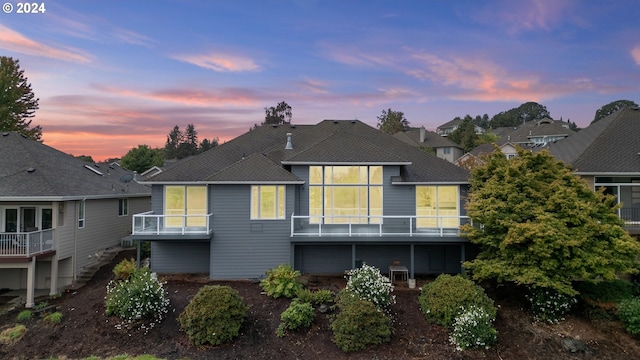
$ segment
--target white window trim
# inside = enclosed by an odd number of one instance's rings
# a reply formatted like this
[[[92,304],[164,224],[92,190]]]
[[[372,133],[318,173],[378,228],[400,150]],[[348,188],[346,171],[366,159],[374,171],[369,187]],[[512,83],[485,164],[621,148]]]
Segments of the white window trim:
[[[286,216],[287,212],[286,207],[286,185],[252,185],[250,188],[251,193],[250,212],[250,220],[286,220]],[[254,201],[254,192],[253,190],[256,186],[258,189],[258,197],[261,193],[260,188],[268,186],[275,186],[276,190],[275,201],[276,217],[262,217],[262,214],[260,212],[261,207],[260,206],[261,200],[260,198],[257,199],[258,203],[258,217],[253,217],[253,210],[252,212]],[[278,217],[278,210],[280,206],[279,202],[280,196],[279,192],[279,188],[282,188],[284,193],[284,209],[282,217]]]

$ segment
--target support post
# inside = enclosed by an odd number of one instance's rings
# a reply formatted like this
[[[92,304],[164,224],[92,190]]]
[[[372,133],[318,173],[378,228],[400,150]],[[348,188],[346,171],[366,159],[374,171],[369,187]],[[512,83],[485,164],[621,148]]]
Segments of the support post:
[[[58,258],[57,253],[52,256],[51,260],[50,291],[49,295],[52,296],[56,296],[58,293]]]
[[[25,308],[33,308],[35,305],[34,301],[35,283],[36,259],[35,255],[30,261],[27,268],[27,292],[25,302]]]

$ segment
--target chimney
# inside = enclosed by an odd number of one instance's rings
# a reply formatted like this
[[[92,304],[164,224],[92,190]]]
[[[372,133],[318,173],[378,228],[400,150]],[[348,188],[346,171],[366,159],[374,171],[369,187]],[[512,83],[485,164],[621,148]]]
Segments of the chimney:
[[[285,150],[289,150],[293,149],[292,140],[292,133],[286,133],[287,138],[287,142],[285,148]]]
[[[420,129],[420,143],[424,143],[425,142],[426,132],[424,127],[423,125]]]

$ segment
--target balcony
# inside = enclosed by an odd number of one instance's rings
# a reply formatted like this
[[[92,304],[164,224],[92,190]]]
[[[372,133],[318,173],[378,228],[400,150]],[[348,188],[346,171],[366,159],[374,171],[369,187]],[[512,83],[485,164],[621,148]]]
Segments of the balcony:
[[[4,258],[27,258],[54,251],[55,250],[54,237],[54,229],[48,229],[46,230],[28,232],[22,232],[0,233],[0,261]]]
[[[291,237],[335,237],[339,236],[358,237],[404,236],[409,237],[457,237],[464,236],[458,226],[472,222],[467,216],[419,216],[413,215],[399,216],[304,216],[291,214]]]
[[[213,232],[211,225],[212,214],[200,215],[176,215],[154,214],[152,210],[144,213],[132,215],[132,238],[142,240],[158,239],[160,237],[172,237],[179,236],[182,238],[205,239],[210,239]]]

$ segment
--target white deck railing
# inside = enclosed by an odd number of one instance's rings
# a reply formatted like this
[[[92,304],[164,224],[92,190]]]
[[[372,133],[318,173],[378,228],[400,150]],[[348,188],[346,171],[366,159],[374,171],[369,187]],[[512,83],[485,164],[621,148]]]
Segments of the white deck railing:
[[[175,215],[153,214],[153,211],[133,215],[132,220],[132,235],[173,235],[204,234],[210,234],[212,231],[211,226],[211,220],[212,214],[200,215]]]
[[[291,214],[291,237],[316,236],[320,237],[343,236],[406,236],[410,237],[417,236],[428,236],[437,237],[462,235],[459,226],[471,222],[468,216],[419,216],[413,215],[399,216],[395,215],[381,216],[317,216],[297,215]]]
[[[5,257],[28,257],[40,254],[55,249],[54,238],[54,230],[51,229],[36,231],[26,232],[0,233],[0,258]]]

